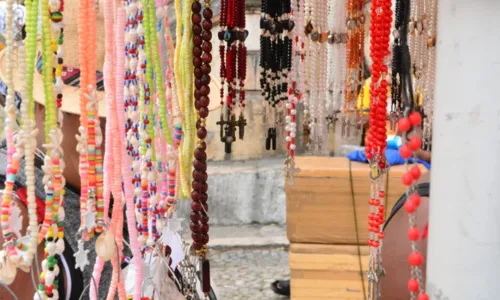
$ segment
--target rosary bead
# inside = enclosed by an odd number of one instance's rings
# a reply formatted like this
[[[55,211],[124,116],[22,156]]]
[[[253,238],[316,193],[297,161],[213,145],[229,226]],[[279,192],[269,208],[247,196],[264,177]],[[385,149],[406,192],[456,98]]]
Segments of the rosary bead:
[[[201,182],[201,186],[200,190],[201,192],[206,193],[208,190],[208,186],[206,182]]]
[[[206,162],[195,160],[194,159],[193,165],[196,170],[201,171],[206,171],[207,167]]]
[[[210,31],[212,29],[213,25],[211,20],[207,19],[205,19],[204,21],[203,19],[202,25],[204,30],[206,31]]]
[[[207,107],[200,107],[199,110],[199,114],[201,118],[205,118],[208,117],[209,113],[209,111]]]
[[[199,1],[195,1],[194,3],[193,1],[192,8],[192,12],[197,13],[199,13],[200,12],[202,7],[200,2]]]
[[[420,113],[418,112],[412,112],[409,116],[410,123],[414,126],[420,126],[422,122],[422,118]]]
[[[403,118],[398,121],[398,128],[400,131],[407,132],[410,128],[410,122],[407,118]]]
[[[198,148],[194,150],[194,155],[197,160],[206,161],[207,157],[206,152],[202,151],[202,150]],[[201,181],[205,181],[207,180],[203,180]],[[193,175],[195,171],[196,172],[195,170],[193,173]]]
[[[208,194],[206,192],[202,192],[200,196],[200,201],[202,202],[206,202],[208,199]],[[206,183],[206,180],[205,181]]]
[[[201,215],[196,211],[192,211],[190,215],[190,218],[192,222],[199,222],[201,219]]]
[[[413,278],[411,278],[408,282],[408,287],[409,291],[413,292],[417,292],[419,287],[418,280],[417,280]]]
[[[202,183],[200,181],[194,180],[193,180],[191,185],[193,190],[198,191],[200,191],[202,187]]]
[[[419,194],[415,193],[411,194],[408,201],[410,201],[411,202],[413,206],[418,207],[420,205],[421,201],[421,196]]]
[[[202,149],[200,150],[206,151],[206,144],[203,140],[203,142],[199,143],[197,148]]]
[[[201,193],[196,190],[193,190],[191,193],[191,199],[194,201],[200,202],[198,201],[200,201],[200,197]]]
[[[412,252],[409,256],[408,261],[411,266],[419,266],[421,265],[423,261],[423,257],[421,253],[419,252]]]
[[[201,232],[200,227],[201,227],[199,223],[197,223],[191,222],[190,224],[190,228],[192,232],[196,233],[200,233]]]
[[[165,246],[164,252],[164,256],[168,256],[171,255],[172,251],[170,246],[166,245],[168,246]]]
[[[203,73],[202,69],[200,68],[195,68],[194,71],[195,77],[199,79],[200,78],[202,77]]]
[[[195,86],[197,90],[200,90],[200,95],[203,95],[201,91],[201,89],[203,86],[201,82],[201,79],[195,79]]]
[[[429,297],[426,293],[422,293],[418,295],[417,300],[429,300]]]
[[[202,210],[201,203],[196,201],[192,201],[191,203],[191,207],[192,211],[201,212]]]
[[[193,179],[200,181],[205,182],[207,181],[207,177],[208,177],[207,173],[205,172],[194,170],[192,173]],[[196,152],[197,151],[203,151],[199,148],[197,148],[196,150],[195,148],[195,154]]]
[[[413,166],[410,171],[411,175],[412,175],[413,179],[417,180],[419,179],[421,175],[421,171],[419,167],[417,166]]]
[[[420,236],[420,229],[417,227],[412,227],[408,229],[408,236],[409,240],[414,241],[418,240]]]
[[[209,230],[209,225],[205,223],[206,224],[201,224],[199,227],[199,231],[204,234],[207,234]]]
[[[201,71],[206,74],[210,74],[210,70],[211,71],[213,70],[211,69],[209,64],[203,63],[205,64],[201,65]]]
[[[211,31],[204,31],[201,36],[202,36],[202,38],[205,42],[206,43],[210,43],[211,39],[212,39],[212,35]]]
[[[212,60],[212,56],[209,52],[205,52],[204,54],[203,52],[202,59],[203,63],[210,64]]]
[[[203,246],[203,244],[197,242],[193,242],[192,245],[192,247],[196,250],[201,250]]]
[[[204,212],[203,214],[202,212],[200,222],[204,224],[207,224],[209,220],[208,214],[207,216]]]
[[[209,19],[211,19],[213,16],[213,10],[212,12],[211,8],[205,8],[203,12],[203,14],[204,18]]]
[[[202,46],[203,51],[206,52],[210,52],[212,49],[212,44],[208,42],[204,42]]]
[[[407,159],[411,157],[412,153],[412,151],[409,146],[405,144],[401,146],[399,151],[401,155],[404,159]]]
[[[209,236],[206,234],[201,234],[202,243],[205,245],[208,244],[209,240]]]
[[[192,16],[192,20],[193,24],[199,24],[201,22],[202,18],[200,14],[198,13],[193,13]],[[200,33],[196,33],[194,34],[198,34]]]
[[[406,173],[405,173],[402,178],[402,183],[407,186],[410,186],[413,182],[413,177],[410,172]]]
[[[203,86],[200,88],[200,92],[202,96],[208,96],[210,93],[210,88],[207,86]]]
[[[197,88],[194,93],[194,96],[196,100],[199,100],[201,96],[201,94],[199,90]]]
[[[203,107],[208,107],[208,106],[210,103],[210,99],[206,96],[201,96],[199,100],[200,100],[200,106]]]
[[[410,214],[414,212],[416,208],[412,201],[407,201],[404,203],[404,207],[407,212],[408,213]]]
[[[194,57],[193,60],[193,64],[195,67],[196,68],[200,68],[202,64],[202,58],[198,57]]]
[[[192,233],[192,236],[191,234],[193,241],[194,241],[198,243],[202,243],[203,237],[202,239],[202,234],[198,233]]]
[[[195,35],[193,39],[194,46],[201,46],[203,42],[203,41],[200,35]],[[200,34],[201,32],[201,27],[200,29]]]
[[[197,46],[198,47],[194,47],[193,50],[193,55],[196,57],[201,57],[201,56],[203,52],[201,47]]]
[[[197,135],[199,139],[205,139],[207,134],[207,132],[206,128],[202,127],[200,127],[197,131]]]

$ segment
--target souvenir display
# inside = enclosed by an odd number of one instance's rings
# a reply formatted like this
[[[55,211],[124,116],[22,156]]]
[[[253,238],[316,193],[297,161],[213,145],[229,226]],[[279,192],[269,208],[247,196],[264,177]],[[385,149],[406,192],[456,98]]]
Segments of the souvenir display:
[[[83,272],[86,286],[79,297],[94,299],[212,299],[214,295],[210,278],[209,247],[209,183],[208,179],[209,105],[213,97],[220,97],[221,112],[214,122],[226,153],[231,153],[233,143],[245,137],[246,118],[247,36],[246,0],[220,0],[220,11],[214,12],[211,0],[173,0],[175,15],[169,15],[169,1],[155,0],[104,1],[86,0],[70,3],[63,0],[24,0],[24,8],[13,0],[7,0],[5,13],[5,49],[0,53],[2,82],[5,86],[5,120],[3,124],[7,150],[1,224],[4,242],[0,255],[0,283],[8,285],[15,281],[19,269],[34,272],[37,245],[44,242],[44,251],[39,276],[32,275],[36,291],[33,298],[39,300],[75,297],[60,282],[66,265],[65,242],[70,245],[75,267]],[[427,300],[422,269],[424,259],[416,244],[421,234],[415,215],[421,201],[415,187],[421,173],[419,167],[407,165],[420,149],[431,147],[434,92],[437,0],[395,1],[393,17],[391,0],[371,1],[369,16],[365,0],[262,0],[260,15],[260,70],[257,75],[266,109],[265,150],[277,150],[278,132],[284,132],[286,151],[284,174],[290,184],[299,170],[294,163],[299,147],[305,146],[309,154],[326,155],[331,152],[330,129],[340,128],[343,141],[366,130],[365,154],[370,166],[371,189],[368,220],[369,226],[368,299],[381,299],[383,227],[386,208],[387,132],[389,128],[401,132],[403,144],[398,151],[408,167],[401,181],[407,188],[408,199],[403,207],[409,215],[408,237],[411,243],[409,291],[411,299]],[[22,214],[16,200],[18,174],[25,176],[28,227],[23,229]],[[69,188],[65,156],[78,176],[79,200],[65,202]],[[35,153],[42,152],[36,146],[44,148],[41,184],[44,188],[44,200],[37,196]],[[212,72],[213,34],[217,13],[220,66],[217,74]],[[76,136],[62,136],[67,125],[62,117],[73,113],[80,118]],[[66,65],[65,44],[77,45],[76,66]],[[44,144],[37,145],[37,114],[43,114]],[[77,220],[73,236],[65,236],[65,214]],[[184,218],[189,220],[192,243],[184,241],[180,232]],[[186,199],[190,202],[189,216],[180,216],[176,203]],[[369,52],[371,81],[365,81],[365,52]],[[74,160],[64,142],[74,139],[77,153]],[[218,74],[221,88],[211,92],[212,81]],[[409,134],[422,128],[422,138]],[[369,46],[365,50],[366,29],[369,34]],[[171,28],[171,18],[176,20],[175,34]],[[76,29],[76,34],[65,35],[70,28]],[[394,38],[391,52],[390,33]],[[36,101],[44,110],[37,110]]]

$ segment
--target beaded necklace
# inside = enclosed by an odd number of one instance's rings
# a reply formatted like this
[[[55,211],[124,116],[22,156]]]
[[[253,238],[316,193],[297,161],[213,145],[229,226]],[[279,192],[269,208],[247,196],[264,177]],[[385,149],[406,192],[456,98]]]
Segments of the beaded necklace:
[[[347,0],[346,5],[347,10],[346,21],[347,34],[348,36],[346,47],[346,65],[347,71],[344,90],[343,116],[341,121],[342,125],[342,136],[346,137],[350,136],[350,128],[358,129],[362,129],[364,120],[361,116],[363,109],[361,100],[361,107],[357,108],[356,101],[359,93],[361,93],[360,97],[363,99],[363,89],[359,87],[363,87],[364,59],[364,25],[365,21],[364,8],[364,0]],[[353,119],[352,111],[354,111],[357,118]]]
[[[372,22],[370,26],[371,40],[370,55],[373,61],[372,70],[372,81],[370,85],[370,124],[365,151],[371,167],[371,183],[369,223],[369,239],[368,243],[369,249],[368,292],[368,299],[380,298],[380,278],[384,273],[381,256],[383,233],[381,232],[384,221],[385,176],[388,167],[385,156],[386,143],[387,93],[388,86],[387,77],[388,69],[386,57],[389,53],[389,37],[392,19],[391,0],[379,0],[371,3],[371,12]]]
[[[220,140],[225,143],[225,153],[231,153],[231,145],[236,139],[236,128],[238,128],[240,140],[244,138],[244,128],[247,124],[244,117],[245,103],[245,90],[244,88],[246,76],[246,57],[247,51],[245,45],[245,41],[248,35],[248,31],[244,29],[246,25],[245,18],[245,0],[223,0],[221,3],[221,8],[220,29],[218,35],[220,41],[219,52],[221,64],[220,67],[221,89],[220,87],[221,108],[220,121],[216,123],[220,126]],[[236,115],[235,106],[239,97],[239,119],[236,121]],[[225,84],[227,84],[227,95],[225,98]]]
[[[328,125],[333,125],[334,130],[337,120],[343,98],[343,93],[346,77],[346,46],[348,39],[346,24],[346,1],[334,1],[334,3],[329,6],[332,11],[329,25],[330,29],[328,37],[329,51],[329,70],[327,82],[330,92],[327,98],[327,119]]]
[[[194,94],[193,89],[194,75],[193,64],[193,49],[194,45],[191,14],[191,9],[193,0],[186,0],[182,8],[182,24],[183,28],[182,41],[176,41],[181,44],[179,60],[176,66],[180,68],[180,79],[177,86],[182,93],[182,98],[179,97],[181,110],[183,114],[183,139],[180,148],[179,154],[180,174],[180,197],[184,199],[189,198],[191,190],[189,183],[191,180],[191,167],[192,149],[194,149],[195,139],[195,132],[196,114],[192,112],[194,108],[192,99]]]
[[[124,192],[127,205],[127,226],[129,231],[130,243],[133,256],[133,261],[136,271],[136,276],[134,294],[134,299],[140,298],[142,289],[142,256],[140,250],[144,245],[144,240],[138,238],[138,231],[136,227],[136,220],[135,205],[140,193],[140,178],[137,173],[139,167],[138,162],[138,137],[137,122],[139,117],[137,108],[138,102],[138,84],[136,74],[138,64],[137,51],[137,42],[138,38],[137,31],[137,19],[138,9],[136,1],[125,1],[125,9],[121,8],[117,8],[117,25],[123,26],[125,33],[125,37],[120,34],[116,34],[116,60],[117,64],[116,69],[117,90],[116,95],[117,111],[124,111],[125,114],[118,113],[118,128],[125,129],[126,133],[121,145],[123,162],[122,169]],[[121,92],[120,85],[118,81],[123,74],[124,78],[123,103],[118,96]],[[125,56],[124,60],[119,50],[125,43]],[[122,28],[116,27],[116,33],[120,32]],[[126,10],[126,18],[123,17]],[[124,61],[126,64],[119,64]],[[107,29],[111,30],[112,26]]]
[[[44,62],[42,73],[43,77],[45,100],[45,122],[46,142],[44,146],[47,150],[43,165],[46,196],[45,203],[45,218],[39,236],[39,242],[45,235],[45,253],[40,275],[41,283],[33,298],[38,299],[43,295],[52,299],[59,299],[57,277],[59,270],[56,259],[64,252],[64,231],[63,227],[64,215],[63,203],[65,180],[62,174],[64,170],[63,152],[61,147],[62,137],[61,124],[62,126],[62,114],[59,109],[62,97],[59,93],[54,100],[55,91],[62,90],[56,78],[61,76],[63,60],[60,56],[57,61],[52,58],[62,55],[62,34],[64,1],[51,2],[49,7],[49,1],[42,1],[41,11],[42,17],[42,58]],[[54,60],[57,66],[49,65]]]
[[[34,154],[36,147],[36,136],[38,132],[36,125],[34,113],[33,79],[36,51],[36,47],[38,7],[39,1],[28,1],[25,3],[27,12],[26,23],[26,46],[27,50],[25,63],[22,59],[19,68],[20,71],[26,70],[26,77],[20,75],[21,82],[26,83],[22,85],[25,90],[21,89],[21,93],[23,97],[21,108],[22,119],[24,120],[22,129],[24,134],[23,139],[25,162],[28,210],[30,243],[28,247],[26,264],[31,265],[35,250],[38,244],[38,224],[36,214],[35,179]],[[24,54],[20,54],[21,59]]]
[[[205,7],[201,15],[202,5],[198,0],[192,3],[193,41],[194,46],[193,53],[194,59],[193,59],[195,83],[195,107],[198,113],[198,119],[196,123],[198,141],[197,146],[194,151],[192,191],[191,196],[192,200],[191,207],[191,222],[190,227],[192,234],[193,242],[192,246],[201,260],[202,270],[202,290],[207,296],[210,291],[210,276],[207,244],[209,239],[208,232],[209,227],[208,222],[208,207],[207,203],[208,197],[207,192],[208,188],[207,181],[208,177],[207,172],[207,160],[205,139],[207,135],[206,124],[206,118],[208,117],[209,93],[211,53],[212,46],[211,41],[212,18],[213,14],[210,0],[205,0]]]
[[[276,150],[277,129],[276,126],[276,109],[279,102],[288,98],[288,83],[287,76],[291,67],[292,55],[292,42],[288,34],[293,28],[293,22],[290,22],[289,17],[291,10],[291,4],[290,0],[281,0],[277,1],[263,0],[261,6],[261,20],[260,24],[261,32],[260,40],[261,48],[261,58],[260,62],[261,72],[261,76],[260,83],[263,96],[268,103],[270,109],[270,113],[268,123],[268,134],[266,140],[266,150]]]
[[[293,31],[289,32],[290,38],[292,41],[292,47],[293,59],[288,77],[289,82],[288,87],[288,100],[286,104],[287,115],[286,118],[286,126],[287,136],[285,138],[288,152],[285,161],[285,176],[288,180],[287,182],[293,185],[293,179],[295,175],[299,170],[295,168],[295,154],[296,144],[297,122],[297,103],[302,97],[302,91],[298,86],[299,81],[302,76],[296,67],[297,57],[300,61],[304,60],[301,56],[301,46],[303,49],[303,37],[299,35],[302,31],[299,26],[292,25]],[[292,9],[290,20],[290,22],[294,22],[295,15],[299,15],[303,9],[299,1],[291,1]]]
[[[2,258],[1,267],[9,270],[1,273],[2,280],[6,280],[9,285],[14,279],[17,271],[16,266],[25,263],[22,258],[16,251],[16,238],[20,236],[19,228],[15,228],[12,223],[13,218],[12,215],[17,207],[12,205],[14,185],[22,156],[22,142],[21,135],[14,133],[14,126],[16,123],[16,108],[14,104],[15,92],[13,69],[16,60],[14,57],[14,43],[19,41],[20,34],[19,30],[14,31],[14,5],[13,0],[9,0],[6,7],[7,11],[6,21],[7,23],[6,50],[7,68],[7,74],[6,78],[7,92],[5,109],[6,115],[4,126],[5,134],[7,142],[7,165],[5,187],[3,192],[1,224],[5,248],[0,254]],[[22,44],[19,52],[23,53]],[[20,76],[24,75],[21,69]],[[19,217],[15,214],[14,218]],[[18,59],[23,59],[23,56]],[[27,91],[23,88],[24,92]]]

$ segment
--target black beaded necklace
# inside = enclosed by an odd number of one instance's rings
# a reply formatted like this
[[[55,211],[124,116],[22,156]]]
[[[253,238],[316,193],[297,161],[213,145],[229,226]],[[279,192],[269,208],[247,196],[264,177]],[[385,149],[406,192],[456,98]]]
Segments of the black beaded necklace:
[[[292,58],[292,40],[291,36],[294,23],[290,18],[291,10],[291,0],[263,0],[261,3],[261,19],[260,23],[261,33],[260,41],[261,51],[260,58],[261,76],[260,80],[262,95],[269,104],[271,108],[271,119],[268,130],[268,135],[266,141],[266,150],[276,150],[276,133],[275,108],[279,102],[287,99],[287,76],[291,68]]]

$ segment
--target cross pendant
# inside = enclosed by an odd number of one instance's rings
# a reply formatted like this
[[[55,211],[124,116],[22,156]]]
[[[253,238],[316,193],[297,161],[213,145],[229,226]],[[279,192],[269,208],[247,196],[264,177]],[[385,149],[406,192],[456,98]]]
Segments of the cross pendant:
[[[396,130],[396,123],[397,123],[399,119],[399,115],[398,112],[391,112],[390,115],[389,120],[390,118],[390,126],[391,130]]]
[[[220,116],[220,120],[216,122],[217,123],[215,124],[220,126],[220,136],[221,142],[225,142],[224,131],[224,125],[226,125],[226,121],[225,123],[222,113]]]
[[[309,127],[309,123],[306,121],[304,121],[302,125],[303,127],[303,139],[304,145],[308,145],[310,141],[310,137],[311,131]]]
[[[243,115],[244,114],[241,114],[238,121],[236,126],[238,126],[239,137],[242,141],[244,137],[244,129],[247,124],[247,122]]]
[[[289,157],[285,160],[285,176],[289,185],[294,185],[294,178],[296,174],[300,172],[300,169],[295,167],[295,162],[293,158]]]

